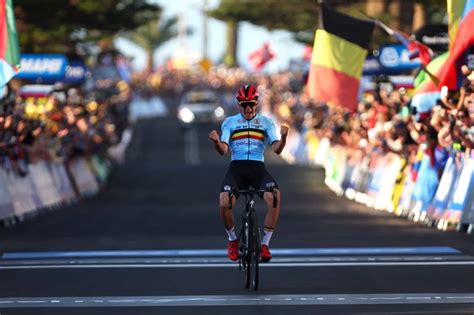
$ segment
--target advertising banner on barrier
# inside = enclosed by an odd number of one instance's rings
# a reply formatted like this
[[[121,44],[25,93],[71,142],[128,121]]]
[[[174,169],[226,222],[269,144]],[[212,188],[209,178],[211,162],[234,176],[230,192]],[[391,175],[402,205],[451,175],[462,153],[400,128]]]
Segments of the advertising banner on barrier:
[[[367,191],[368,196],[369,194],[370,200],[367,206],[372,206],[379,191],[381,187],[382,180],[385,170],[386,166],[386,162],[381,156],[377,154],[377,155],[372,157],[371,164],[370,163],[371,175],[370,180],[368,184]]]
[[[12,171],[8,173],[8,187],[11,195],[13,207],[14,207],[15,215],[21,216],[36,209],[42,208],[41,202],[34,189],[33,184],[29,176],[22,177],[17,175]]]
[[[0,220],[2,220],[11,217],[14,213],[14,211],[11,198],[10,193],[8,189],[8,184],[7,175],[5,171],[1,166],[0,169]]]
[[[454,162],[454,158],[451,156],[447,160],[440,182],[434,198],[428,210],[428,218],[434,220],[438,220],[441,218],[444,211],[447,207],[450,199],[454,190],[454,184],[455,180],[458,175],[458,171]]]
[[[85,158],[78,158],[73,161],[70,165],[71,169],[71,173],[72,173],[76,184],[78,188],[81,195],[86,197],[94,194],[98,192],[99,188],[98,184],[95,177],[90,168]]]
[[[417,178],[412,197],[415,202],[417,202],[417,206],[414,212],[427,212],[429,206],[435,194],[438,187],[439,182],[438,175],[436,168],[432,165],[430,156],[425,154],[421,162],[420,168],[418,172]]]
[[[343,194],[342,186],[346,171],[347,153],[346,149],[344,147],[337,145],[338,146],[331,147],[329,151],[330,159],[325,168],[326,170],[326,175],[325,182],[328,187],[338,194]]]
[[[41,201],[43,207],[49,207],[59,203],[62,200],[59,193],[47,166],[45,161],[41,161],[34,164],[29,164],[29,175],[34,185],[36,191]]]
[[[348,189],[353,190],[355,182],[353,180],[355,176],[354,174],[357,174],[360,162],[360,160],[355,157],[355,152],[351,152],[347,154],[347,156],[346,171],[344,175],[344,178],[342,184],[342,188],[345,192]]]
[[[402,191],[400,197],[395,213],[400,216],[405,216],[408,214],[412,204],[412,200],[413,192],[416,182],[414,180],[413,175],[413,171],[411,167],[406,167],[404,173],[404,179]]]
[[[314,130],[312,130],[307,132],[305,136],[307,152],[307,157],[308,159],[310,164],[313,164],[315,160],[317,151],[320,143],[320,141],[316,134],[315,134]]]
[[[95,155],[90,158],[89,162],[91,162],[89,164],[92,170],[96,177],[97,181],[101,184],[105,184],[108,177],[108,169],[106,164],[105,161],[98,156],[96,155]]]
[[[465,162],[460,174],[458,183],[450,201],[448,205],[449,216],[448,221],[455,223],[461,222],[460,221],[464,211],[469,205],[468,204],[469,198],[470,200],[473,193],[474,187],[473,173],[474,175],[474,159],[469,157]],[[471,214],[466,213],[466,217],[470,217]]]
[[[368,187],[368,185],[370,181],[370,176],[371,176],[369,167],[370,159],[369,157],[365,156],[364,156],[361,161],[360,166],[357,170],[357,173],[354,173],[355,189],[354,187],[355,192],[363,194],[367,193]]]
[[[330,143],[329,139],[325,138],[322,138],[318,146],[317,151],[314,158],[314,163],[319,166],[324,166],[326,162],[328,153],[330,147]]]
[[[75,198],[75,194],[68,177],[65,168],[64,164],[56,163],[49,163],[48,165],[54,184],[57,189],[62,202],[70,200]]]
[[[378,210],[382,210],[393,211],[393,206],[391,202],[394,189],[399,172],[402,166],[401,159],[395,153],[389,153],[384,157],[386,168],[383,174],[383,178],[381,179],[380,188],[375,199],[374,207]]]
[[[406,171],[408,164],[408,162],[406,158],[400,157],[400,168],[396,177],[395,183],[394,185],[392,197],[391,196],[392,209],[398,214],[397,210],[398,211],[401,199],[402,199],[402,195],[405,182],[405,177]]]
[[[468,191],[468,195],[466,199],[465,205],[463,213],[461,220],[462,223],[469,224],[474,224],[474,174],[471,174],[470,188]],[[471,164],[474,164],[474,161],[473,163],[471,158]]]

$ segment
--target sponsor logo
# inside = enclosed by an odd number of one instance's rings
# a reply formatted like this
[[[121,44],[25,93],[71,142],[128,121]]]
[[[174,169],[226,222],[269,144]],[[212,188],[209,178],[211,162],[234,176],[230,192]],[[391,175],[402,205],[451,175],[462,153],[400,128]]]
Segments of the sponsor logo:
[[[227,185],[225,186],[224,187],[224,191],[231,191],[231,186]]]
[[[276,183],[274,182],[269,182],[267,183],[266,184],[266,188],[272,188],[276,186]]]
[[[248,145],[260,147],[264,147],[263,146],[262,142],[254,141],[250,141],[247,139],[243,139],[241,140],[237,140],[234,145],[237,147],[240,146],[244,145]]]
[[[61,58],[47,58],[43,59],[21,59],[21,67],[23,71],[39,73],[56,73],[60,72],[60,71],[63,66],[64,60]]]
[[[239,119],[238,122],[239,123],[243,124],[247,122],[243,119]]]
[[[66,68],[66,76],[72,78],[80,78],[84,77],[85,73],[85,68],[78,66],[70,66]]]

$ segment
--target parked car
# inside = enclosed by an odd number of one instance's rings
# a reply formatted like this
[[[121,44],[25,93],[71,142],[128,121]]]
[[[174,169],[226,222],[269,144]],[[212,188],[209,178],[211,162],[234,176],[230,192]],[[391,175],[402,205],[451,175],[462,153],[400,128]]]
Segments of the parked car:
[[[220,104],[218,95],[213,90],[193,90],[184,95],[177,110],[177,116],[183,126],[194,124],[218,123],[224,120],[225,116],[225,110]]]

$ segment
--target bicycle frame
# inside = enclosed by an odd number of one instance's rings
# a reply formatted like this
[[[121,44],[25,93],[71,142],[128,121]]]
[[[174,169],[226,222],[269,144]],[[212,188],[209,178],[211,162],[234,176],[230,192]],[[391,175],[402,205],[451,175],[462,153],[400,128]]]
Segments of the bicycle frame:
[[[244,273],[245,287],[249,288],[251,282],[254,290],[258,290],[259,276],[260,250],[260,246],[261,239],[255,207],[254,194],[267,192],[264,190],[255,190],[251,189],[249,190],[238,191],[245,196],[246,200],[245,212],[242,215],[242,226],[239,239],[239,267]]]

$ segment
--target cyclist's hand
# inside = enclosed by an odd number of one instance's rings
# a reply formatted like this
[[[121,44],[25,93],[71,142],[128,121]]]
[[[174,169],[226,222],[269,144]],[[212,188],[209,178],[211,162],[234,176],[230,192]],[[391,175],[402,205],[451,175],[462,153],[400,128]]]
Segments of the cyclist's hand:
[[[286,126],[282,125],[280,129],[280,133],[282,137],[286,138],[288,134],[289,128],[290,127]]]
[[[209,139],[215,143],[216,145],[219,141],[219,135],[217,131],[215,130],[214,130],[209,133]]]

